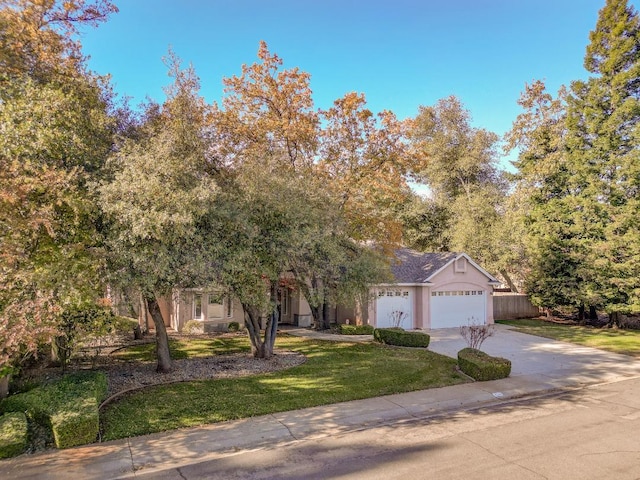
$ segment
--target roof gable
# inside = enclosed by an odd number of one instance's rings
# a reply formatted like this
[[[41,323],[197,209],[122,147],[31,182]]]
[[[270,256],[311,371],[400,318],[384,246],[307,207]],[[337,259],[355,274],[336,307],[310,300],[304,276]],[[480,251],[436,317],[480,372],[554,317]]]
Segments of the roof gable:
[[[466,258],[468,262],[480,272],[487,277],[490,282],[497,282],[497,280],[485,270],[479,266],[465,253],[446,252],[432,253],[424,253],[404,248],[396,251],[395,255],[398,262],[392,263],[391,268],[396,283],[427,283],[436,275],[457,259],[462,257]]]

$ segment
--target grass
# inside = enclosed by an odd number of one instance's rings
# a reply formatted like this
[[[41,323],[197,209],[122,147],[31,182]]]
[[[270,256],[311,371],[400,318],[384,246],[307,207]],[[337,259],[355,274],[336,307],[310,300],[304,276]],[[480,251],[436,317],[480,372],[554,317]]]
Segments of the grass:
[[[522,332],[548,338],[601,349],[616,353],[640,357],[640,331],[590,327],[575,325],[560,324],[538,319],[523,319],[521,320],[503,320],[495,322],[502,324],[513,326]]]
[[[227,337],[221,337],[201,339],[197,338],[191,339],[170,339],[169,344],[171,355],[173,359],[180,359],[202,357],[208,357],[213,355],[217,355],[250,352],[251,350],[246,336],[229,336]],[[112,356],[125,361],[155,361],[155,343],[149,343],[129,347],[114,352]]]
[[[131,394],[106,407],[102,416],[103,440],[110,440],[168,430],[352,400],[463,383],[467,381],[455,371],[456,360],[422,349],[396,348],[367,343],[350,343],[321,341],[282,336],[276,342],[277,348],[299,351],[307,357],[305,364],[286,370],[267,374],[231,379],[208,380],[157,386]],[[248,340],[239,338],[233,342],[244,341],[249,349]]]

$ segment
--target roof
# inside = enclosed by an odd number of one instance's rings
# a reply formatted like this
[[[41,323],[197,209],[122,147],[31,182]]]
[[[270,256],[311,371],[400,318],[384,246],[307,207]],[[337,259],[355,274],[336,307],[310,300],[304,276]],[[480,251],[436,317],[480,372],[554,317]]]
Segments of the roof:
[[[448,252],[428,253],[419,252],[409,249],[404,248],[396,250],[395,255],[397,261],[392,263],[391,268],[396,283],[403,284],[428,282],[435,274],[439,272],[446,266],[458,258],[465,256],[481,273],[487,276],[490,282],[496,282],[495,278],[479,266],[465,253]]]

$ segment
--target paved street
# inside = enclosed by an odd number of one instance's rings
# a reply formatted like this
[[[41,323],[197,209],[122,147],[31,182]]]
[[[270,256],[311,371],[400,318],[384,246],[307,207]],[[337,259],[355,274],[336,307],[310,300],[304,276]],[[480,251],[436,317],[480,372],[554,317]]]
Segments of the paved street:
[[[419,420],[411,419],[361,431],[242,453],[202,463],[134,477],[142,479],[326,479],[330,478],[371,480],[404,479],[535,479],[639,479],[640,472],[640,378],[543,398],[533,399]]]

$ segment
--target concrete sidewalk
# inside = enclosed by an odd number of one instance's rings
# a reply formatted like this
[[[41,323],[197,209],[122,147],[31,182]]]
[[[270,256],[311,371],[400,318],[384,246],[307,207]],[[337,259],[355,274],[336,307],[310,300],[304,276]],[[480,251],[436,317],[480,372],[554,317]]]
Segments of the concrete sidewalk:
[[[242,451],[264,448],[333,435],[379,425],[445,414],[453,411],[470,410],[502,403],[526,396],[539,396],[571,388],[577,388],[592,384],[612,382],[640,376],[640,362],[629,357],[518,333],[499,325],[497,333],[482,346],[486,352],[512,359],[512,376],[506,379],[488,382],[478,382],[317,407],[109,442],[60,451],[52,451],[0,461],[1,478],[12,479],[44,478],[66,480],[72,478],[95,479],[135,478],[136,474],[150,473],[232,455]],[[457,329],[432,331],[431,350],[453,356],[464,346]]]

